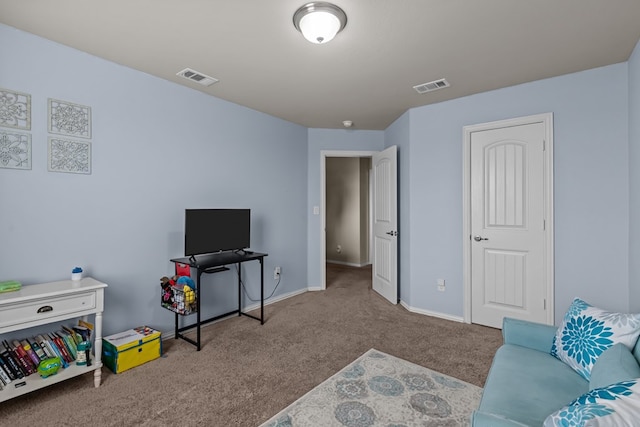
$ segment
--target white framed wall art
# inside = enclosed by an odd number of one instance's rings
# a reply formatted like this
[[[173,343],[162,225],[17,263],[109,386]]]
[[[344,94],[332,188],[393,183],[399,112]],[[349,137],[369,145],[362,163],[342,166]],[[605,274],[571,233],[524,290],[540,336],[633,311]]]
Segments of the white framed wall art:
[[[91,174],[91,143],[87,141],[72,140],[63,138],[53,137],[49,137],[48,142],[48,170],[52,172],[62,172],[80,174]]]
[[[59,134],[73,137],[77,137],[91,139],[91,107],[50,98],[48,100],[48,129],[49,133]]]
[[[19,169],[31,170],[31,157],[32,153],[31,148],[31,135],[18,132],[0,130],[0,168]]]
[[[27,130],[31,130],[31,95],[6,89],[0,88],[0,126],[18,129]]]

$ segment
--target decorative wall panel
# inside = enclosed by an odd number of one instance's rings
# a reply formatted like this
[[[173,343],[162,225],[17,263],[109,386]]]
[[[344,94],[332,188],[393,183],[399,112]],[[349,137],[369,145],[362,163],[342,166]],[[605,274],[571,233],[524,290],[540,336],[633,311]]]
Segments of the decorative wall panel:
[[[48,158],[48,165],[49,171],[56,172],[62,172],[82,174],[91,174],[91,143],[86,141],[77,141],[53,137],[49,137]]]
[[[31,135],[23,133],[0,130],[0,168],[25,169],[31,169]]]
[[[52,133],[84,138],[91,139],[91,109],[90,107],[50,98],[48,102],[48,131]]]
[[[31,95],[23,93],[0,88],[0,126],[26,130],[31,130]]]

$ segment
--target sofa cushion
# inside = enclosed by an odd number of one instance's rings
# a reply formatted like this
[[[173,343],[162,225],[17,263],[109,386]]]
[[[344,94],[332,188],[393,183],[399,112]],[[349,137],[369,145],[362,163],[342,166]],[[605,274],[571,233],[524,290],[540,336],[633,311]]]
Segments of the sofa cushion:
[[[549,415],[544,423],[544,427],[568,426],[585,427],[622,427],[626,426],[633,427],[638,425],[638,414],[640,410],[640,380],[631,380],[610,385],[606,387],[595,389],[581,396],[563,408]]]
[[[598,388],[607,386],[611,384],[640,377],[640,366],[635,358],[627,347],[620,343],[618,343],[603,352],[593,366],[589,386],[591,390]]]
[[[535,350],[517,345],[503,344],[496,353],[484,388],[479,410],[483,414],[488,414],[526,425],[541,425],[547,416],[575,398],[588,391],[588,382],[565,364],[548,353]]]
[[[617,343],[623,343],[627,348],[632,349],[640,334],[640,314],[634,314],[612,313],[592,306],[579,298],[575,298],[564,317],[563,321],[557,332],[552,345],[551,354],[555,356],[570,366],[584,378],[589,381],[592,368],[599,356],[607,349]]]

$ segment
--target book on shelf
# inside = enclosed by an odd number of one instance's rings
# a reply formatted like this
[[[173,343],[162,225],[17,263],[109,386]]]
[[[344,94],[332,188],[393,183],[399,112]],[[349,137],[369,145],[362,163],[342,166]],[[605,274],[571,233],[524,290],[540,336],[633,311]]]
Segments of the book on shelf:
[[[33,362],[36,372],[41,359],[39,357],[26,339],[25,339],[18,342],[14,342],[14,345],[18,345],[22,347],[27,354],[31,361]]]
[[[66,331],[73,339],[76,346],[81,342],[82,342],[82,337],[75,331],[74,331],[73,327],[69,327],[64,325],[62,327],[64,331]]]
[[[12,340],[11,344],[14,352],[20,359],[21,364],[27,369],[30,375],[36,372],[37,366],[36,364],[34,367],[34,363],[27,352],[22,346],[18,340]]]
[[[20,378],[24,377],[29,375],[25,368],[22,364],[20,360],[13,350],[13,349],[7,342],[3,341],[3,347],[5,348],[7,360],[11,361],[9,362],[13,368],[20,374]]]
[[[73,362],[73,357],[72,359],[71,355],[67,349],[67,345],[65,344],[63,339],[54,332],[50,332],[49,335],[55,342],[58,347],[60,351],[60,353],[66,362],[69,363]]]
[[[38,357],[41,361],[47,358],[48,357],[35,338],[32,337],[31,339],[25,338],[25,340],[31,347],[35,352]]]
[[[69,364],[63,356],[61,351],[56,343],[49,335],[50,334],[44,334],[43,336],[45,340],[46,344],[51,350],[60,360],[63,368],[68,368]]]
[[[35,341],[38,342],[38,343],[48,358],[52,358],[57,356],[56,352],[54,350],[44,337],[44,336],[40,334],[35,337]]]
[[[66,362],[67,366],[62,365],[66,368],[67,367],[69,363],[73,362],[73,360],[67,350],[65,345],[59,336],[58,336],[53,332],[52,332],[48,334],[52,342],[54,342],[58,349],[64,361]]]
[[[70,364],[75,363],[78,353],[78,345],[86,340],[90,342],[94,324],[80,320],[76,326],[68,326],[62,325],[62,329],[54,332],[42,333],[29,338],[4,340],[0,341],[0,390],[15,381],[36,373],[40,362],[48,358],[59,357],[63,368],[67,368]]]
[[[77,352],[76,347],[75,340],[69,333],[64,330],[61,330],[55,333],[59,337],[60,337],[68,352],[74,362],[76,360]]]
[[[4,370],[0,368],[0,386],[4,386],[9,385],[12,381],[8,376]]]
[[[15,373],[11,367],[2,355],[1,353],[0,355],[0,368],[6,373],[10,380],[14,380],[17,378]]]
[[[10,370],[10,375],[13,380],[22,378],[25,376],[17,361],[11,352],[5,348],[0,351],[0,356]]]
[[[21,368],[25,376],[32,375],[35,371],[31,361],[26,353],[20,344],[15,345],[16,339],[13,343],[13,346],[4,339],[3,343],[8,350],[13,353]]]
[[[9,369],[6,364],[2,358],[0,358],[0,380],[4,385],[8,385],[14,378],[12,378],[9,374]]]

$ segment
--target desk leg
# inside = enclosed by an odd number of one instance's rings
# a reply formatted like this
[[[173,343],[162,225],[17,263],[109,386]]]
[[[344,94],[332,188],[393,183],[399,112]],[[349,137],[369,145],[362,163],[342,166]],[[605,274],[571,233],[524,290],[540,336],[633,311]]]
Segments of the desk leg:
[[[263,257],[258,260],[260,261],[261,273],[261,313],[260,317],[261,325],[264,324],[264,268]]]
[[[176,340],[179,339],[179,316],[177,312],[175,314],[175,331],[174,336]]]
[[[242,310],[242,302],[241,304],[242,298],[242,294],[241,289],[242,285],[241,272],[241,263],[239,263],[235,266],[237,267],[238,279],[238,316],[241,316]]]
[[[200,351],[201,347],[201,329],[200,331],[201,323],[201,279],[202,271],[198,268],[197,274],[196,295],[197,322],[197,351]]]

